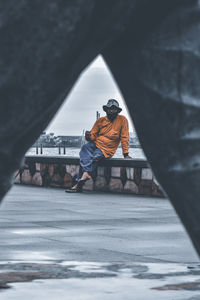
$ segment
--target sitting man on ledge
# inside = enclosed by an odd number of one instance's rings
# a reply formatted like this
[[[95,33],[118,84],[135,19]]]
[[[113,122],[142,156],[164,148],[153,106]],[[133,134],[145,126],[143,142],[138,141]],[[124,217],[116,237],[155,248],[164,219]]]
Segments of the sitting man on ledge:
[[[71,188],[66,190],[66,192],[75,193],[82,192],[82,188],[85,182],[91,178],[97,166],[97,162],[104,158],[111,158],[114,154],[118,147],[120,142],[121,142],[124,158],[131,158],[128,153],[129,149],[129,138],[128,121],[125,116],[118,114],[123,110],[119,107],[119,103],[114,99],[109,99],[107,105],[103,105],[103,110],[106,112],[107,116],[99,118],[95,123],[91,131],[86,131],[85,137],[88,142],[82,146],[80,153],[80,164],[79,173],[76,180],[78,182]]]

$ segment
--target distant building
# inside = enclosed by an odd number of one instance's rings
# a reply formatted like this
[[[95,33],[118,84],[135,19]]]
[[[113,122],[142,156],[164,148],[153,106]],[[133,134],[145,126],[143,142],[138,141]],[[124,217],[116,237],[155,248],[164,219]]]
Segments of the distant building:
[[[54,133],[45,134],[47,133],[45,132],[44,131],[36,141],[33,146],[34,147],[40,146],[42,145],[44,147],[56,147],[60,145],[61,141],[59,138],[60,137],[54,136]]]
[[[61,141],[61,146],[72,147],[81,147],[83,141],[83,137],[81,136],[58,136],[58,137]]]
[[[45,132],[43,132],[33,146],[34,147],[40,147],[41,145],[44,147],[59,147],[57,146],[64,147],[78,147],[80,148],[86,141],[85,142],[84,134],[81,136],[55,136],[54,133],[45,134],[47,133]],[[137,136],[133,135],[133,133],[130,133],[129,143],[130,147],[140,147],[140,144]]]

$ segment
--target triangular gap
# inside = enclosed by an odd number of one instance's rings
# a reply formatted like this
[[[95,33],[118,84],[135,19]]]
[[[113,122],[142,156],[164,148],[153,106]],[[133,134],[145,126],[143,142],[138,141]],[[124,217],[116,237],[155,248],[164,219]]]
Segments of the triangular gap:
[[[84,130],[91,130],[92,127],[96,119],[96,112],[100,112],[100,116],[104,116],[106,114],[101,107],[108,102],[106,101],[111,98],[115,98],[123,109],[121,113],[126,116],[129,122],[129,128],[130,136],[137,140],[136,132],[123,97],[115,80],[108,66],[101,55],[98,55],[87,67],[81,74],[75,84],[70,93],[57,113],[45,131],[48,133],[52,132],[57,136],[67,135],[70,136],[81,136]],[[143,159],[143,152],[141,156]]]

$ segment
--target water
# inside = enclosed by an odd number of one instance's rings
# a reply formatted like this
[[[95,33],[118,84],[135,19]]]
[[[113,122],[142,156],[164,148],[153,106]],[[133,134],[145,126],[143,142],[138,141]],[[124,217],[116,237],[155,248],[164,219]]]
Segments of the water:
[[[146,158],[141,148],[130,148],[129,150],[129,154],[132,158],[137,159],[145,159],[146,161]],[[80,148],[72,147],[67,147],[65,156],[68,156],[79,157]],[[57,148],[43,148],[43,155],[54,156],[58,156],[59,154],[59,149]],[[117,158],[123,158],[122,149],[120,148],[118,148],[114,156],[112,157]],[[27,151],[27,155],[36,155],[36,148],[30,148],[28,152]],[[61,148],[61,155],[65,155],[63,153],[63,148]],[[40,149],[38,149],[39,151],[39,155],[40,153]]]

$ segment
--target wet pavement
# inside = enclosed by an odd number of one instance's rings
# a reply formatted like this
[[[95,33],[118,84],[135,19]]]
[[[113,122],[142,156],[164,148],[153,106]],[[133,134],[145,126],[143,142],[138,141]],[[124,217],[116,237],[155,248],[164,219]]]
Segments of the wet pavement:
[[[184,229],[167,199],[143,197],[135,197],[131,195],[126,195],[99,193],[67,194],[62,189],[42,188],[23,186],[14,186],[0,207],[0,299],[41,299],[48,294],[48,300],[59,299],[74,299],[78,300],[101,299],[136,299],[166,299],[174,300],[179,299],[200,300],[200,262]]]

